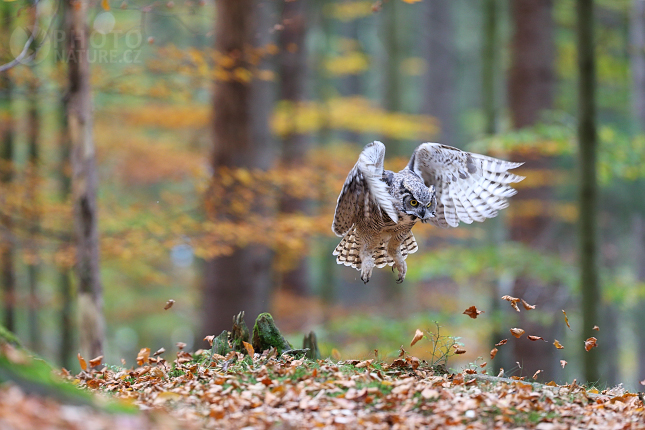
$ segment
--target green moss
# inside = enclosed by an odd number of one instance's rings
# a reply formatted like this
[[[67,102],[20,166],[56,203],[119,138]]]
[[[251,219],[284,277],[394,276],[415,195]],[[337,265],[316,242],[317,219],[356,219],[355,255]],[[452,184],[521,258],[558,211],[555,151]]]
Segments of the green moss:
[[[260,352],[270,349],[272,347],[276,348],[279,355],[286,351],[291,350],[292,347],[281,334],[272,317],[269,313],[262,313],[257,318],[253,330],[253,342],[252,344],[255,351]]]
[[[18,338],[11,332],[4,327],[5,326],[0,325],[0,344],[7,343],[12,345],[16,347],[22,348],[22,346]]]

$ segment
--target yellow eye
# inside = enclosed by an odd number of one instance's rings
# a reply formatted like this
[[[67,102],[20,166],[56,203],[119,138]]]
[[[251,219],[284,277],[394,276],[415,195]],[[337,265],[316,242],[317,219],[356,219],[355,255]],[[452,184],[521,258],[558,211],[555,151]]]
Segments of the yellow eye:
[[[418,205],[418,201],[417,201],[413,199],[414,200],[410,200],[410,202],[409,202],[411,206],[416,207]]]
[[[431,203],[428,203],[427,206],[427,208],[430,208],[431,207]]]

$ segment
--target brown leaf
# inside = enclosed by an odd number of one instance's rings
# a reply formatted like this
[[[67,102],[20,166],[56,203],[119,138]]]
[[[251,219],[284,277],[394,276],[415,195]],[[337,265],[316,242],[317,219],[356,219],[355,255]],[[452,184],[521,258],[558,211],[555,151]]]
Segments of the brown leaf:
[[[103,357],[103,355],[102,355],[90,360],[89,363],[90,367],[95,367],[100,365],[102,361]]]
[[[533,374],[532,378],[535,379],[536,379],[540,372],[541,374],[542,370],[538,370]]]
[[[558,349],[564,349],[564,346],[556,339],[554,342],[554,346]]]
[[[243,345],[245,348],[248,354],[251,358],[253,358],[255,351],[254,353],[254,349],[252,345],[244,341],[242,341]]]
[[[213,335],[208,335],[210,336],[206,336],[203,340],[208,342],[211,347],[212,347],[215,336]]]
[[[510,302],[513,308],[518,312],[520,312],[520,310],[518,306],[517,305],[517,301],[518,303],[520,299],[518,298],[512,297],[508,295],[504,295],[503,297],[502,295],[502,299]]]
[[[166,351],[165,348],[161,347],[163,348],[161,348],[154,353],[153,356],[155,356],[155,357],[162,354]]]
[[[566,367],[567,361],[563,360],[562,360],[560,360],[560,363],[563,369],[564,369],[565,365]]]
[[[175,301],[173,299],[169,299],[166,303],[164,307],[164,310],[168,310],[169,309],[174,305]]]
[[[424,337],[424,333],[421,330],[417,329],[413,338],[410,344],[411,348],[413,346],[420,340]]]
[[[640,380],[640,384],[645,386],[645,380],[641,381]]]
[[[144,365],[149,363],[150,348],[141,348],[137,356],[137,364],[140,366]]]
[[[341,355],[339,351],[335,348],[333,348],[331,352],[331,355],[333,359],[337,361],[341,359]]]
[[[497,348],[493,348],[490,352],[490,355],[491,359],[494,359],[498,351],[498,349]]]
[[[526,310],[531,310],[536,308],[536,305],[530,305],[523,299],[521,299],[521,301],[523,305]]]
[[[455,354],[462,354],[466,353],[466,350],[461,348],[456,348],[455,350]]]
[[[508,339],[504,339],[502,340],[496,344],[494,345],[496,346],[500,346],[505,345],[508,341]]]
[[[500,370],[497,376],[499,377],[503,377],[504,373],[504,369],[502,368],[500,368]]]
[[[594,337],[589,337],[585,342],[585,349],[586,351],[590,351],[593,347],[597,347],[597,339]]]
[[[85,360],[81,355],[82,354],[78,353],[77,356],[80,366],[83,371],[86,371],[87,369],[87,364]]]
[[[562,312],[564,314],[565,322],[567,326],[570,330],[572,330],[570,326],[568,318],[565,311],[563,309]]]
[[[546,342],[548,342],[542,338],[544,337],[529,335],[527,335],[528,339],[532,341],[542,340]]]
[[[513,336],[519,339],[525,332],[523,329],[519,328],[511,328],[510,331]]]
[[[484,311],[478,311],[475,305],[471,306],[464,311],[463,314],[467,315],[473,319],[476,319],[479,314],[484,313]]]
[[[599,331],[599,326],[595,325],[594,324],[593,330],[598,331]]]
[[[176,345],[179,350],[183,350],[186,346],[186,343],[182,342],[177,342]]]
[[[484,362],[479,365],[482,369],[483,368],[487,365],[487,362]]]

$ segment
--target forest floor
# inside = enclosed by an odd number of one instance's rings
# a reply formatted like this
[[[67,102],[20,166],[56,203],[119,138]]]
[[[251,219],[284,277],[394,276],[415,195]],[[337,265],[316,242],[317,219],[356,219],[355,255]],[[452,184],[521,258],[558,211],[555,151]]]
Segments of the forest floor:
[[[25,359],[22,353],[4,345],[0,369],[0,379],[7,381],[0,385],[0,428],[16,430],[39,428],[68,429],[89,429],[308,428],[456,428],[473,429],[506,428],[565,429],[573,428],[622,429],[645,429],[645,411],[642,395],[628,392],[618,388],[600,393],[574,383],[564,386],[485,376],[472,369],[464,372],[439,374],[426,363],[401,351],[400,357],[392,362],[377,360],[312,360],[284,355],[230,352],[226,357],[216,355],[211,358],[210,351],[199,351],[193,354],[180,350],[173,362],[165,361],[163,349],[152,355],[147,347],[140,351],[135,369],[98,365],[101,359],[87,363],[79,356],[83,371],[77,375],[63,374],[63,378],[85,391],[93,391],[92,402],[66,400],[57,394],[34,387],[34,383],[6,375],[7,362],[21,364]]]

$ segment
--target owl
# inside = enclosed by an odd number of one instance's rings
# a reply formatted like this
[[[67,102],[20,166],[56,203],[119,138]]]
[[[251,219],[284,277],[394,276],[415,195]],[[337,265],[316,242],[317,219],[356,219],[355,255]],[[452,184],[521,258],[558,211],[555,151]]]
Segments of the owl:
[[[346,179],[337,201],[332,227],[333,233],[343,238],[332,254],[337,256],[337,263],[353,267],[361,272],[361,280],[367,284],[375,267],[380,268],[389,265],[398,270],[397,284],[405,279],[407,269],[406,256],[417,251],[418,247],[411,229],[417,222],[430,223],[443,228],[458,226],[460,221],[470,224],[474,221],[480,222],[496,216],[499,210],[508,207],[507,199],[517,192],[509,184],[518,182],[525,178],[507,171],[523,164],[505,161],[482,155],[463,151],[457,148],[436,143],[423,143],[416,148],[407,166],[397,174],[384,169],[385,145],[377,141],[367,144]]]

